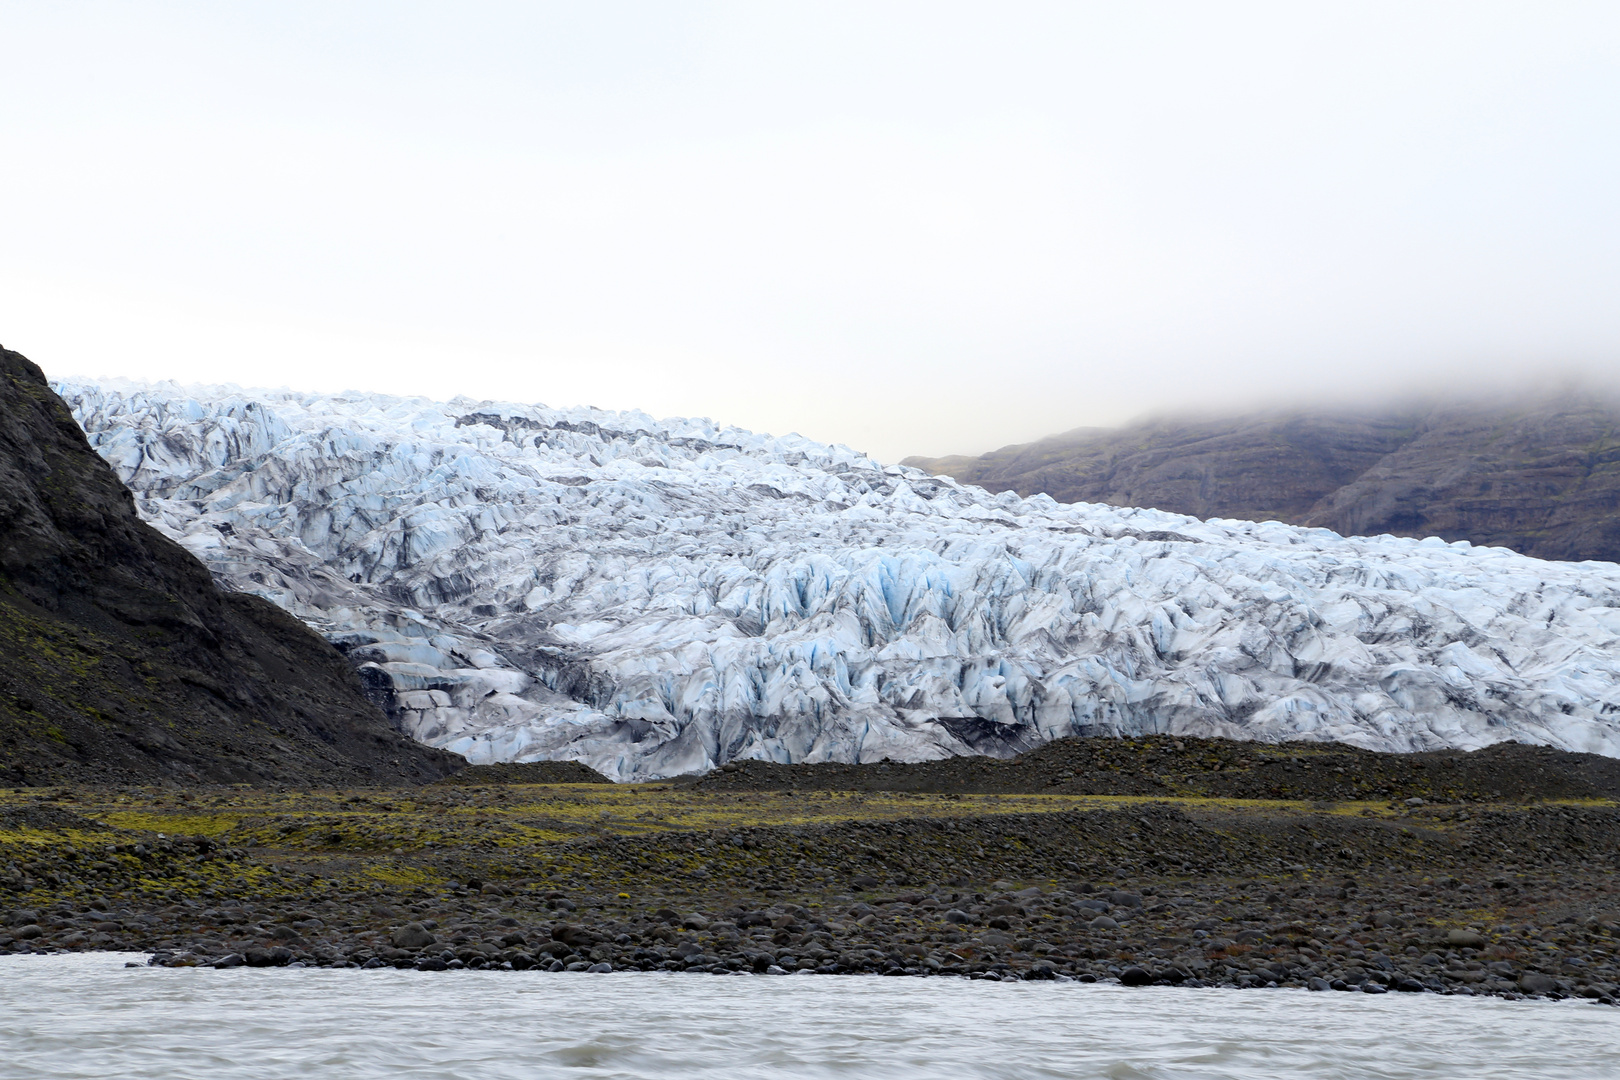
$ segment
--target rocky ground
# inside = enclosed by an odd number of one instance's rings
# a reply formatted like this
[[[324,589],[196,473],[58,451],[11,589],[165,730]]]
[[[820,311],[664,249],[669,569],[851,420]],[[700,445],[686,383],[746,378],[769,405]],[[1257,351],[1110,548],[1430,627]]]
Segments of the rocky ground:
[[[1380,753],[1335,743],[1263,743],[1150,735],[1135,739],[1073,738],[1054,741],[1006,761],[987,757],[957,757],[918,763],[782,765],[757,761],[737,761],[706,775],[678,780],[699,790],[743,790],[800,789],[982,793],[1048,793],[1197,796],[1250,799],[1424,799],[1431,802],[1489,802],[1557,798],[1620,798],[1620,759],[1506,742],[1473,753],[1450,750],[1411,754]],[[467,776],[482,775],[476,767]]]
[[[872,779],[837,789],[740,787],[748,767],[681,784],[528,783],[478,782],[501,771],[406,790],[124,789],[0,791],[0,951],[143,950],[157,963],[446,968],[862,973],[1353,990],[1616,998],[1620,808],[1606,798],[1570,797],[1437,804],[1421,796],[1359,801],[1215,798],[1197,796],[871,790],[885,770],[871,766]],[[1056,755],[1157,753],[1151,740],[1054,749]],[[1574,755],[1540,761],[1549,790],[1565,786]]]

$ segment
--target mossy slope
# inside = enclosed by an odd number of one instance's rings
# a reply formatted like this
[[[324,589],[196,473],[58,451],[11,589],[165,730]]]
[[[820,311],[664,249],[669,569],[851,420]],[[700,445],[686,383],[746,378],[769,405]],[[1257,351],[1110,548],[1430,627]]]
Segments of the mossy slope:
[[[0,783],[29,784],[169,779],[176,782],[293,780],[338,783],[431,779],[459,767],[459,758],[416,745],[391,729],[340,655],[300,622],[260,598],[221,592],[197,559],[138,519],[131,494],[93,450],[38,368],[16,352],[0,349]]]

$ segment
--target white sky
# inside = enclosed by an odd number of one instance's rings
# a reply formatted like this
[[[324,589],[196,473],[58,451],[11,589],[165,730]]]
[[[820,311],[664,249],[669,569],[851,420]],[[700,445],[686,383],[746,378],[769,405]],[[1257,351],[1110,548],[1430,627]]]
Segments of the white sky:
[[[1159,409],[1545,377],[1548,372],[1620,372],[1620,4],[1378,3],[835,4],[385,3],[5,3],[0,8],[0,339],[56,374],[115,375],[635,407],[848,443],[881,456],[972,451]]]

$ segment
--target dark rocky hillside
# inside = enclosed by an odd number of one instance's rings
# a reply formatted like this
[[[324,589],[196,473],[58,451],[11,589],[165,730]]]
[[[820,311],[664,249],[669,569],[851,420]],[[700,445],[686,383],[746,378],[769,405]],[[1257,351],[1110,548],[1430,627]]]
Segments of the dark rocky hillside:
[[[736,761],[704,775],[679,778],[676,783],[707,791],[752,790],[812,790],[1079,795],[1318,800],[1420,799],[1433,802],[1490,802],[1553,799],[1615,800],[1620,797],[1620,759],[1506,742],[1471,752],[1448,750],[1408,754],[1375,752],[1337,743],[1293,742],[1274,744],[1168,736],[1132,738],[1072,738],[1057,740],[1010,759],[961,757],[914,763],[784,765],[758,761]]]
[[[998,491],[1012,490],[1026,496],[1043,492],[1061,501],[1150,507],[1207,518],[1274,519],[1356,535],[1436,536],[1510,548],[1544,559],[1620,561],[1620,406],[1595,395],[1573,395],[1513,405],[1455,404],[1402,408],[1257,414],[1216,419],[1155,420],[1117,429],[1086,428],[975,457],[909,458],[903,463]]]
[[[38,367],[16,352],[0,349],[0,785],[143,781],[395,783],[438,778],[462,764],[459,758],[418,745],[395,732],[338,652],[297,620],[263,599],[219,591],[201,562],[138,519],[131,494],[95,452]]]

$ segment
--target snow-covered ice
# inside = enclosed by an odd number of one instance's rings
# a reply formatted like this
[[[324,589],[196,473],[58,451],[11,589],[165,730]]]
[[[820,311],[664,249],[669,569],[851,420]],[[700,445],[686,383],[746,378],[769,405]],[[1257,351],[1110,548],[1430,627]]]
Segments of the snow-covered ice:
[[[204,560],[223,584],[277,601],[349,653],[372,691],[414,737],[481,762],[569,757],[623,780],[694,772],[738,757],[791,761],[919,760],[972,752],[1006,754],[1067,734],[1152,733],[1340,741],[1375,749],[1475,748],[1510,738],[1620,757],[1620,565],[1555,563],[1439,539],[1343,538],[1327,531],[987,493],[831,445],[637,413],[355,394],[323,395],[121,382],[58,384],[95,447],[135,492],[143,516]]]

